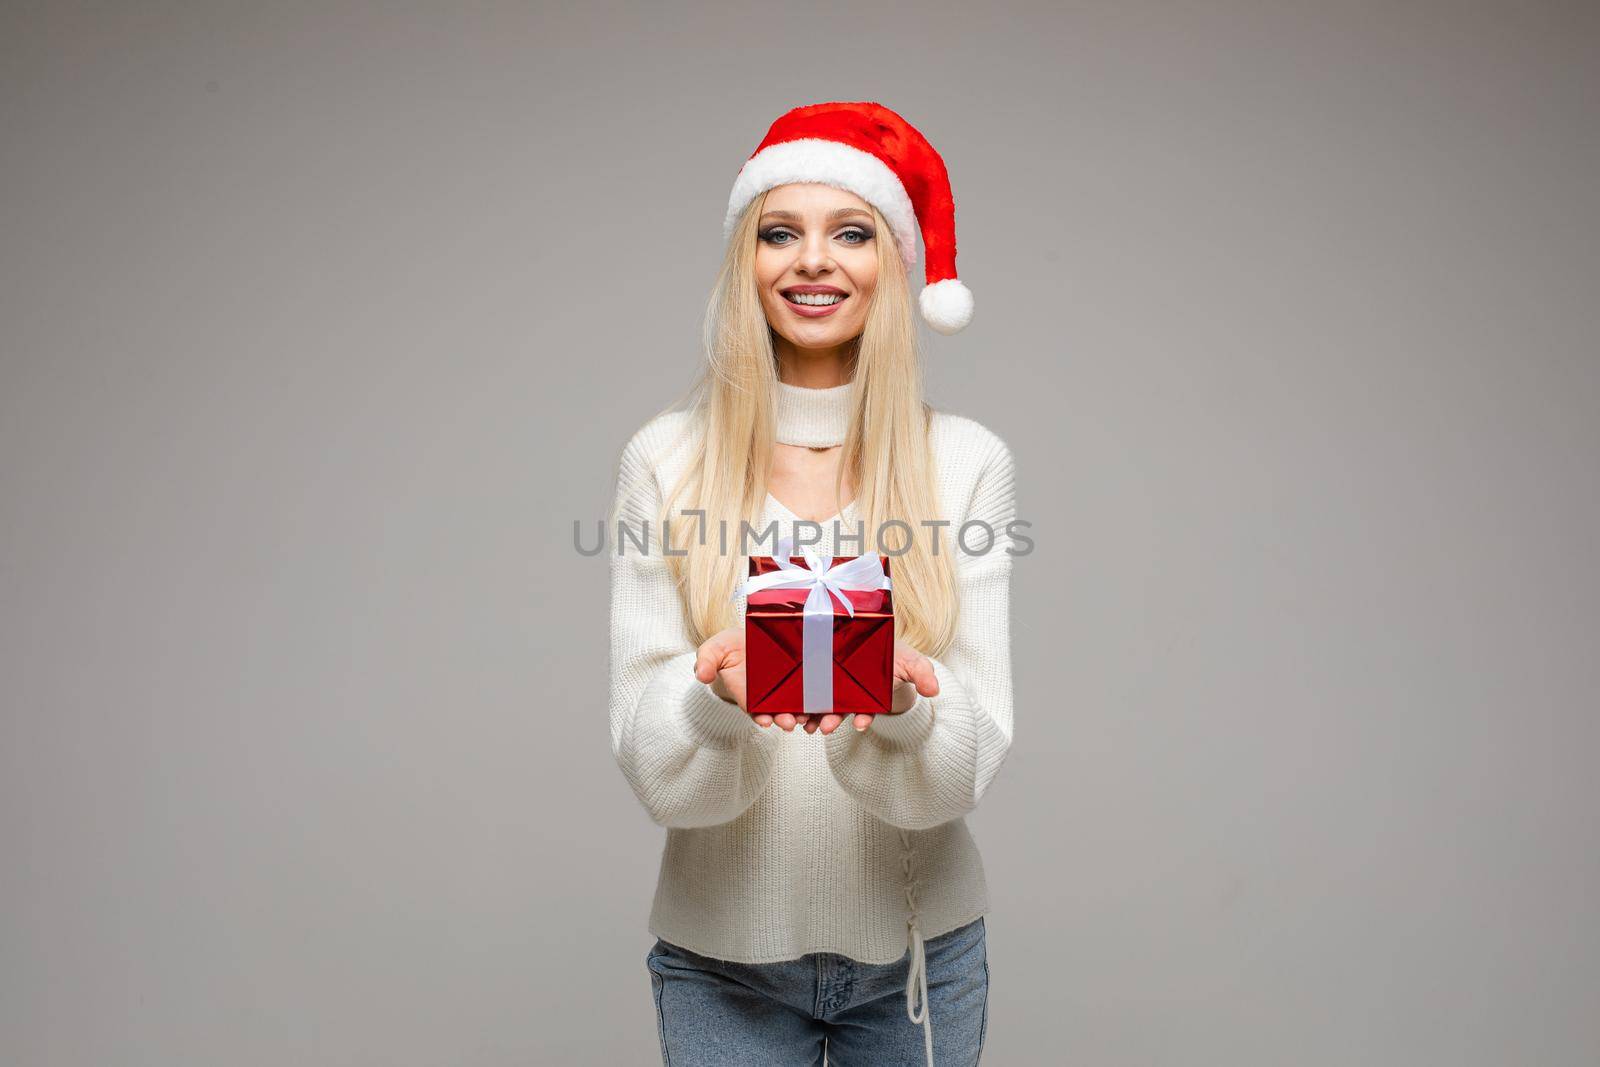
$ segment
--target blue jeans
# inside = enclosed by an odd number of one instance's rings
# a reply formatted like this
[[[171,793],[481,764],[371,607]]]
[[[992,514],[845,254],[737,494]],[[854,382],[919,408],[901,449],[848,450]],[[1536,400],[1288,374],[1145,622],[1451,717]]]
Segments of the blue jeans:
[[[676,1067],[823,1067],[825,1049],[827,1067],[920,1067],[926,1062],[923,1029],[909,1019],[905,994],[910,952],[894,964],[870,965],[833,953],[809,953],[795,960],[756,965],[727,962],[703,956],[657,938],[645,958],[654,994],[664,1065]],[[983,916],[969,924],[926,941],[927,989],[937,1067],[971,1067],[978,1064],[986,1032],[989,981]]]

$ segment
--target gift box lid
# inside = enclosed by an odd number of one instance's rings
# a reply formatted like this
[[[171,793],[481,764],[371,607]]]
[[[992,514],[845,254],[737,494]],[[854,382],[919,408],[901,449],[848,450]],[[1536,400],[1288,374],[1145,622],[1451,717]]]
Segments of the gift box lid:
[[[781,586],[757,590],[748,594],[746,613],[790,615],[798,614],[810,594],[811,585]],[[880,561],[885,587],[842,590],[857,614],[893,615],[892,592],[888,585],[890,567],[889,558],[880,554],[876,557]],[[773,573],[784,569],[774,556],[750,556],[748,573],[750,577]],[[818,561],[827,569],[862,558],[858,556],[821,557]],[[840,590],[828,589],[835,614],[849,617],[850,613],[838,600]],[[811,568],[803,556],[786,557],[790,563],[809,572]]]

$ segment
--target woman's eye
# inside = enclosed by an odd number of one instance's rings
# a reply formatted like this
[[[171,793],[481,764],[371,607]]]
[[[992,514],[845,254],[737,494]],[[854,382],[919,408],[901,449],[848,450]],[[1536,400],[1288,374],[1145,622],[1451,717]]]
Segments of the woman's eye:
[[[847,244],[854,246],[862,245],[873,238],[873,232],[854,227],[841,232],[839,236]],[[793,242],[779,239],[794,236],[790,231],[783,229],[770,229],[759,233],[759,238],[763,241],[772,245],[779,246]]]

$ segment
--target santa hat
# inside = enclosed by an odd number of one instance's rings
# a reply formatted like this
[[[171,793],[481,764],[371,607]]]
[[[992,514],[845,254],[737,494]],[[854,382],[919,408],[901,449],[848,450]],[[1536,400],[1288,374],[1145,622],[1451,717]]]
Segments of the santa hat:
[[[918,297],[922,317],[938,332],[951,335],[970,323],[975,305],[971,291],[957,278],[953,198],[944,162],[925,137],[902,117],[880,104],[869,102],[828,102],[797,107],[780,117],[742,167],[730,195],[723,236],[728,238],[746,204],[764,191],[783,184],[816,182],[851,191],[874,206],[891,226],[908,272],[915,266],[917,233],[920,228],[924,250],[925,286]]]

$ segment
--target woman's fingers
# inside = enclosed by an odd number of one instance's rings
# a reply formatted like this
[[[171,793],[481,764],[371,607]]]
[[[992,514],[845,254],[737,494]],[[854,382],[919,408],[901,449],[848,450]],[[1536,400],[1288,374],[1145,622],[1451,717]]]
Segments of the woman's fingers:
[[[763,726],[775,724],[780,728],[791,733],[797,725],[803,728],[805,733],[815,733],[821,722],[807,713],[789,713],[785,712],[774,715],[762,713],[754,716],[757,723]]]
[[[696,678],[703,683],[710,684],[716,676],[732,647],[731,640],[731,630],[724,630],[708,638],[699,648],[694,670]]]
[[[762,713],[751,716],[758,725],[765,727],[776,723],[780,728],[791,732],[797,724],[802,726],[805,733],[812,734],[820,731],[825,735],[830,734],[841,725],[846,716],[835,713],[824,714],[820,716],[785,712],[774,715]],[[875,717],[870,714],[854,714],[852,724],[854,729],[861,731],[870,727]]]
[[[931,663],[928,658],[906,643],[897,641],[895,646],[896,676],[901,680],[911,682],[920,695],[928,697],[937,696],[939,689],[937,679]]]

